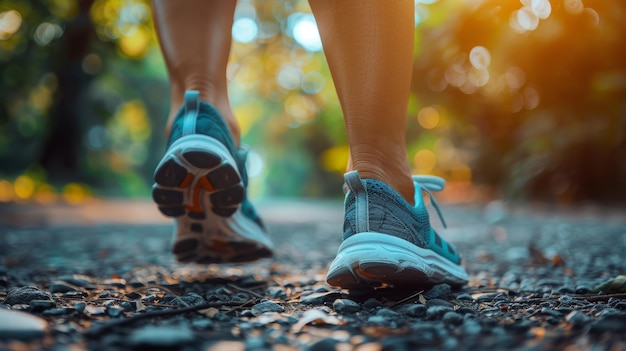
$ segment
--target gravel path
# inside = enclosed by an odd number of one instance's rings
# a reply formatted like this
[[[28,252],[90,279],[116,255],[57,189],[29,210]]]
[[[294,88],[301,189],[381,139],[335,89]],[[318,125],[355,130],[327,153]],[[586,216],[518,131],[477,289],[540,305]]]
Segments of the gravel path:
[[[100,203],[94,211],[102,211],[100,216],[83,217],[86,209],[0,206],[0,350],[104,350],[165,349],[194,350],[502,350],[626,350],[626,218],[623,211],[594,209],[558,210],[527,205],[511,208],[497,202],[484,206],[448,206],[443,209],[450,227],[443,236],[455,243],[463,255],[471,280],[462,290],[452,290],[448,285],[439,285],[425,292],[385,288],[369,291],[339,290],[324,284],[325,271],[341,241],[342,209],[339,203],[273,202],[261,207],[277,250],[275,258],[248,265],[183,265],[175,262],[169,252],[171,226],[138,203],[126,209]],[[115,224],[110,215],[117,212],[128,214]]]

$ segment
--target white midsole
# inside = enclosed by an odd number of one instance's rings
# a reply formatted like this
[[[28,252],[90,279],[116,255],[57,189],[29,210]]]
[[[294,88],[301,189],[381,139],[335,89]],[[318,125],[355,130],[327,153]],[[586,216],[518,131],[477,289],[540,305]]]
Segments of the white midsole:
[[[433,281],[451,280],[461,284],[467,282],[469,277],[462,266],[455,264],[431,250],[419,247],[403,239],[391,235],[374,232],[362,232],[354,235],[343,241],[334,260],[329,269],[329,276],[332,272],[346,268],[351,269],[357,265],[378,264],[395,265],[399,271],[409,268],[419,271]]]

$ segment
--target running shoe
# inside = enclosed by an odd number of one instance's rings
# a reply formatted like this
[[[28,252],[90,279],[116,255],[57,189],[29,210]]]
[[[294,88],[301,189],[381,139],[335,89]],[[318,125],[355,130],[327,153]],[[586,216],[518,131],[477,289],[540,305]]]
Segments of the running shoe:
[[[213,263],[247,262],[271,256],[273,246],[266,233],[264,225],[246,196],[247,175],[245,166],[247,151],[237,148],[227,125],[215,107],[200,100],[198,91],[186,91],[185,101],[173,123],[165,154],[155,169],[152,196],[162,214],[175,219],[172,251],[180,262]]]
[[[456,248],[445,240],[431,227],[428,213],[422,194],[427,194],[445,226],[441,212],[430,191],[441,191],[445,183],[442,178],[431,176],[413,176],[415,188],[415,205],[411,206],[401,195],[381,181],[370,179],[361,179],[356,170],[345,174],[345,180],[348,190],[345,197],[345,217],[343,239],[336,257],[331,264],[327,276],[327,282],[331,285],[349,289],[385,286],[415,286],[424,287],[444,283],[454,286],[466,285],[468,278],[467,272],[461,265],[461,258]]]

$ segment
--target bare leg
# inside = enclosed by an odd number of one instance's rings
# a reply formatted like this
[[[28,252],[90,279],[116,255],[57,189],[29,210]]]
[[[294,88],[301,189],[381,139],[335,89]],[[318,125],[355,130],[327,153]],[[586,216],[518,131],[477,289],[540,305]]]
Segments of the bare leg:
[[[383,181],[401,194],[409,203],[413,204],[414,188],[410,175],[410,169],[406,152],[406,112],[411,82],[414,24],[413,0],[309,0],[318,24],[325,52],[343,111],[351,153],[351,170],[358,170],[362,178],[369,178]]]
[[[239,128],[232,111],[228,97],[226,71],[231,45],[231,33],[236,1],[221,1],[187,0],[183,1],[161,0],[153,0],[153,12],[158,36],[167,67],[171,86],[171,108],[166,131],[167,135],[175,116],[183,102],[185,90],[198,90],[202,100],[210,103],[216,107],[228,123],[236,143],[239,142]]]

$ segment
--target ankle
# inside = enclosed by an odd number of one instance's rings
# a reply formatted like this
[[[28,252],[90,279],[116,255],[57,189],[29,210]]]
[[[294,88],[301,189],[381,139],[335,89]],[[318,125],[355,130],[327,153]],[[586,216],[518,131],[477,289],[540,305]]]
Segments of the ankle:
[[[357,162],[353,162],[353,166],[351,170],[358,170],[359,174],[362,179],[374,179],[383,182],[392,188],[397,192],[412,206],[415,204],[414,198],[415,194],[415,189],[408,165],[405,166],[401,164],[392,164],[385,167],[377,163]]]
[[[228,97],[225,93],[215,94],[214,91],[206,87],[202,88],[201,86],[190,86],[187,90],[172,89],[171,106],[170,112],[166,127],[166,137],[168,137],[173,123],[184,101],[184,93],[188,90],[197,90],[200,94],[200,100],[210,104],[217,109],[227,126],[228,126],[236,146],[239,147],[240,143],[240,128],[234,116],[229,102]]]

